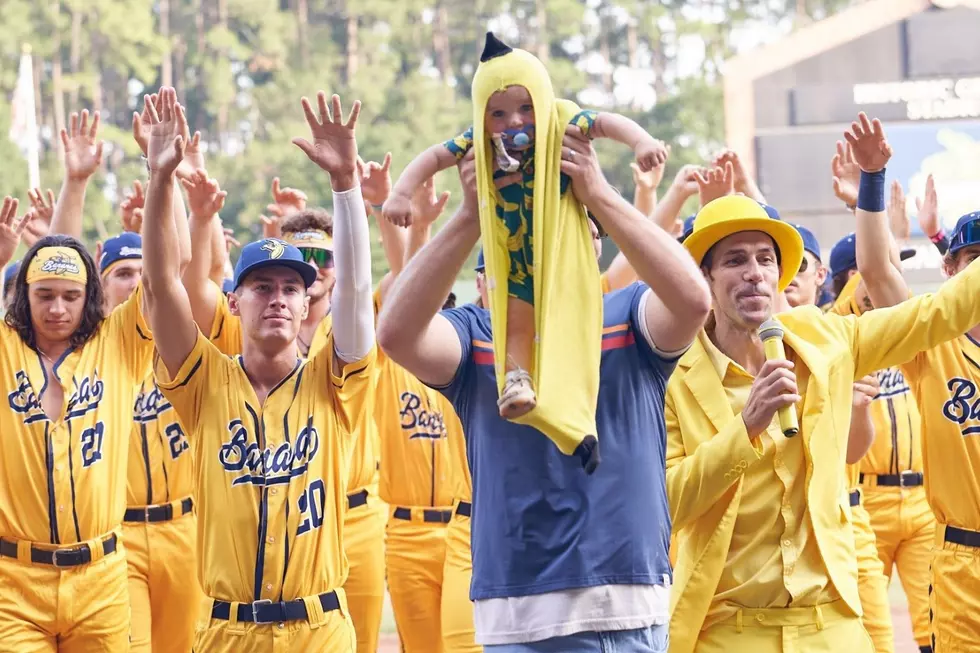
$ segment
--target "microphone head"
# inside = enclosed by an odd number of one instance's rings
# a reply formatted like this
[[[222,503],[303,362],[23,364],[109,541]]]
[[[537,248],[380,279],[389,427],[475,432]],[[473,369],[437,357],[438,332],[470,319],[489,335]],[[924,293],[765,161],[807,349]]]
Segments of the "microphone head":
[[[784,334],[784,329],[780,322],[774,318],[770,318],[759,327],[758,332],[761,340],[764,341],[775,338],[782,339]]]

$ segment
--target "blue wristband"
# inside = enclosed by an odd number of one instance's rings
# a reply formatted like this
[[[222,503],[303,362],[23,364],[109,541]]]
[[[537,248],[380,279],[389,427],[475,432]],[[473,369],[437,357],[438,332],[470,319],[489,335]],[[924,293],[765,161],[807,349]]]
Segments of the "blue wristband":
[[[857,204],[857,209],[873,213],[882,212],[886,211],[885,194],[886,183],[885,170],[884,168],[876,172],[870,173],[862,171],[861,174]]]

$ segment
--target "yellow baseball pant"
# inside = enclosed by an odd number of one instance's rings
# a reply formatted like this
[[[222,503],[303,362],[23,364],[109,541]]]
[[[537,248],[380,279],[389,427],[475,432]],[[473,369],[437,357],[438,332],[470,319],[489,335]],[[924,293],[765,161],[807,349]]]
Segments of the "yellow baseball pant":
[[[847,606],[842,599],[834,602],[808,608],[764,609],[742,609],[735,615],[702,631],[695,649],[696,653],[873,653],[874,646],[860,619]]]
[[[475,644],[475,632],[472,602],[469,597],[472,573],[471,540],[470,516],[461,513],[458,503],[446,532],[446,551],[443,575],[441,610],[442,640],[444,653],[482,653],[483,647]],[[463,512],[468,514],[470,503],[463,503]]]
[[[300,652],[333,653],[355,653],[357,648],[354,625],[351,620],[343,590],[338,590],[337,594],[340,601],[340,609],[312,616],[306,621],[297,621],[263,624],[237,622],[237,602],[229,607],[229,615],[234,615],[234,619],[224,620],[210,618],[214,600],[206,597],[202,602],[192,653],[287,653]],[[316,603],[316,598],[312,596],[312,603]]]
[[[440,633],[442,632],[441,621],[443,576],[446,554],[446,534],[451,510],[397,507],[392,506],[389,510],[385,556],[388,589],[403,653],[443,653]]]
[[[894,653],[894,636],[888,596],[888,579],[884,574],[884,567],[878,553],[874,532],[871,526],[870,518],[863,505],[855,505],[852,499],[852,526],[854,534],[858,568],[858,586],[863,612],[862,621],[874,644],[874,653]]]
[[[347,596],[348,611],[355,627],[358,653],[376,653],[383,611],[385,590],[385,541],[385,525],[387,508],[377,495],[376,489],[372,487],[348,495],[349,508],[346,514],[344,525],[344,546],[349,565],[349,574],[343,588]]]
[[[123,538],[127,552],[128,580],[132,616],[130,653],[186,653],[192,645],[198,616],[195,610],[203,598],[197,578],[196,543],[196,517],[192,512],[181,517],[165,522],[123,523]]]
[[[908,602],[914,636],[918,646],[926,646],[930,643],[928,590],[929,582],[929,568],[935,536],[935,518],[928,504],[924,487],[920,486],[915,488],[882,487],[866,488],[862,490],[864,495],[863,504],[869,515],[876,539],[878,554],[883,564],[886,578],[890,578],[896,566]]]
[[[934,653],[976,653],[980,640],[980,547],[964,545],[946,541],[951,538],[956,539],[951,529],[939,523],[936,528],[935,547],[932,559],[930,598],[932,641]],[[971,537],[980,542],[980,533],[973,533]]]
[[[30,543],[21,543],[18,558],[0,557],[0,639],[0,650],[36,653],[115,653],[128,651],[130,627],[130,607],[127,586],[127,568],[123,543],[117,540],[116,551],[103,557],[100,541],[94,540],[91,544],[96,560],[86,565],[62,568],[26,562],[30,560]]]

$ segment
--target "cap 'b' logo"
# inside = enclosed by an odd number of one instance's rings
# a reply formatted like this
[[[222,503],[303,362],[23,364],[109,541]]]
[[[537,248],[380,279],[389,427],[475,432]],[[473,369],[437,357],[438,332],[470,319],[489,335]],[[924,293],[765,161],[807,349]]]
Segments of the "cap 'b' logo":
[[[63,254],[55,254],[43,262],[41,269],[44,272],[59,275],[78,275],[80,272],[77,262],[70,257]]]
[[[271,239],[266,239],[261,248],[261,250],[270,252],[269,257],[271,259],[280,259],[284,253],[287,243],[281,240],[269,238]]]

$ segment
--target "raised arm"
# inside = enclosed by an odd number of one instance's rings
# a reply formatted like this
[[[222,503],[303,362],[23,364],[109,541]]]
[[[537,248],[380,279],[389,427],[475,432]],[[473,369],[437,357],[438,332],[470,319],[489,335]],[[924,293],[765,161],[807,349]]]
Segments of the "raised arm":
[[[363,198],[357,173],[357,148],[355,130],[361,102],[355,102],[347,122],[343,120],[340,98],[334,94],[330,113],[327,109],[325,94],[321,91],[317,96],[319,120],[306,97],[302,98],[302,104],[313,139],[312,143],[302,139],[292,140],[314,162],[329,174],[333,193],[334,221],[334,250],[336,281],[331,298],[334,338],[334,372],[340,374],[345,364],[359,361],[370,354],[375,345],[375,336],[371,270],[370,240]]]
[[[358,159],[358,171],[362,195],[375,217],[381,234],[382,247],[391,273],[395,275],[403,268],[407,243],[407,231],[382,218],[382,206],[390,195],[392,188],[390,173],[391,154],[387,153],[382,163],[371,161],[366,163]]]
[[[571,177],[573,191],[578,199],[587,205],[635,269],[639,278],[651,288],[652,292],[646,300],[644,316],[648,335],[660,352],[672,352],[687,348],[701,328],[711,308],[709,291],[702,273],[686,250],[669,234],[643,216],[609,185],[603,176],[589,140],[573,127],[566,130],[561,171]]]
[[[216,240],[220,239],[218,246],[224,249],[224,240],[217,214],[223,206],[227,194],[220,189],[216,180],[208,178],[205,171],[197,171],[188,178],[180,180],[187,194],[190,211],[189,223],[192,253],[191,258],[182,275],[182,282],[190,302],[195,322],[204,334],[210,334],[220,290],[220,282],[216,285],[210,278],[213,262],[212,258]]]
[[[176,375],[195,345],[197,332],[188,298],[180,279],[180,262],[179,239],[173,213],[174,185],[174,173],[183,156],[185,142],[183,134],[187,128],[183,109],[176,101],[176,94],[171,87],[161,89],[161,114],[151,104],[149,112],[150,130],[147,159],[150,170],[150,180],[144,210],[143,239],[143,284],[151,326],[157,351],[171,376]]]
[[[479,215],[476,194],[475,164],[471,152],[459,164],[464,200],[456,215],[447,222],[429,243],[410,260],[395,282],[382,309],[378,325],[378,340],[387,355],[425,383],[437,387],[444,387],[452,382],[461,364],[462,349],[456,329],[447,318],[439,314],[456,278],[480,237]]]
[[[765,203],[766,199],[751,174],[749,174],[737,152],[729,149],[725,149],[716,156],[713,165],[715,167],[725,168],[727,163],[732,163],[734,178],[734,190],[761,203]]]
[[[871,403],[881,390],[876,377],[872,374],[856,381],[853,385],[852,409],[846,459],[847,464],[855,464],[859,462],[871,447],[875,438],[875,430],[871,412]]]
[[[698,176],[700,168],[690,164],[681,167],[670,186],[657,203],[651,217],[653,222],[669,233],[673,233],[682,220],[680,215],[684,205],[691,196],[697,195],[699,191]]]
[[[656,139],[634,121],[619,114],[608,112],[601,112],[597,116],[591,130],[591,135],[596,138],[608,138],[628,146],[634,151],[637,163],[641,171],[647,171],[666,162],[668,154],[666,146],[660,141]]]
[[[428,148],[409,163],[398,179],[383,207],[382,212],[385,219],[399,226],[409,226],[412,220],[411,205],[411,199],[416,189],[424,182],[439,172],[455,165],[457,161],[456,156],[443,144],[437,144]]]
[[[863,111],[845,134],[847,148],[841,141],[837,143],[837,157],[851,157],[861,170],[855,217],[857,222],[855,239],[857,264],[873,304],[878,308],[895,305],[909,298],[909,290],[901,271],[897,247],[889,227],[885,201],[885,167],[892,154],[879,119],[870,121]]]
[[[77,239],[81,239],[86,188],[91,177],[101,164],[104,142],[96,140],[100,119],[100,113],[95,111],[90,124],[88,110],[82,110],[80,120],[78,114],[73,113],[70,118],[68,130],[62,129],[60,134],[65,156],[65,176],[51,222],[50,233],[72,236]]]
[[[20,220],[16,216],[19,200],[6,196],[0,208],[0,270],[3,270],[13,257],[26,227],[30,224],[35,214],[29,210]]]

